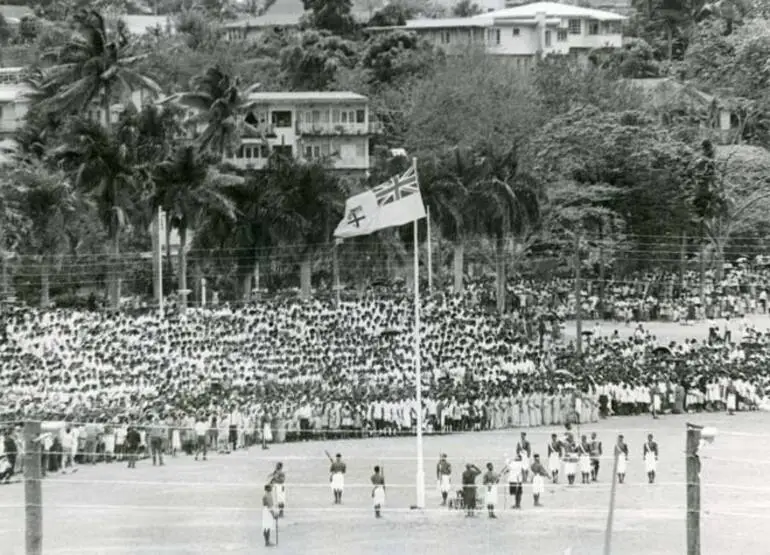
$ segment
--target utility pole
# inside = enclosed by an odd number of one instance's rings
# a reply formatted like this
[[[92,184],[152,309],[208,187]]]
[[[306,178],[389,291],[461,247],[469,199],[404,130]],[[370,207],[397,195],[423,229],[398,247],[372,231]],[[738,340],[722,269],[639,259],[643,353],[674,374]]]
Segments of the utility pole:
[[[580,244],[580,233],[575,233],[574,256],[574,294],[576,301],[575,315],[576,323],[576,353],[579,358],[582,354],[582,298],[581,275]]]
[[[700,475],[701,465],[698,452],[701,438],[702,427],[693,424],[687,423],[686,463],[687,499],[687,555],[700,555],[700,496],[701,492],[700,483]]]

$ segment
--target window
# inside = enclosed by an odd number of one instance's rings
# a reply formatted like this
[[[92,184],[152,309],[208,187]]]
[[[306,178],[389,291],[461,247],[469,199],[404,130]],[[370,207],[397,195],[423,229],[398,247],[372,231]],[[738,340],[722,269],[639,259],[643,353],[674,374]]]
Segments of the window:
[[[589,21],[588,24],[588,34],[591,35],[598,35],[599,33],[599,22],[597,21]]]
[[[500,44],[500,29],[488,29],[487,36],[487,40],[489,44],[498,45]]]
[[[319,110],[316,110],[312,111],[312,124],[316,124],[320,123],[321,118],[321,114]]]
[[[309,160],[315,159],[319,159],[321,156],[321,149],[319,145],[305,146],[305,158]]]
[[[568,19],[568,26],[569,34],[575,35],[579,35],[582,33],[581,20],[579,19]]]
[[[545,47],[550,47],[552,43],[552,40],[551,31],[546,31],[545,34]]]
[[[341,117],[340,122],[343,124],[347,124],[348,122],[348,112],[346,111],[342,111],[340,114]]]
[[[340,110],[335,108],[332,112],[332,123],[336,124],[340,122]]]
[[[273,148],[273,153],[282,156],[289,157],[289,158],[293,156],[293,150],[291,145],[274,145]]]
[[[266,159],[268,158],[270,154],[268,145],[263,144],[261,145],[260,146],[260,157]]]
[[[327,110],[323,110],[320,112],[321,118],[321,123],[328,124],[329,122],[329,111]]]
[[[363,142],[358,142],[360,143],[356,143],[356,157],[360,159],[365,157],[365,146]]]
[[[563,42],[567,41],[567,37],[568,37],[567,31],[562,29],[557,31],[557,42]]]
[[[512,30],[512,36],[516,37],[520,35],[520,28],[516,27],[515,26]]]
[[[292,127],[292,111],[273,111],[272,114],[272,125],[278,128],[288,128]]]
[[[365,110],[356,110],[356,123],[360,124],[364,124],[365,122]]]
[[[441,43],[443,44],[447,44],[450,42],[451,36],[450,32],[448,31],[442,31],[441,34]]]

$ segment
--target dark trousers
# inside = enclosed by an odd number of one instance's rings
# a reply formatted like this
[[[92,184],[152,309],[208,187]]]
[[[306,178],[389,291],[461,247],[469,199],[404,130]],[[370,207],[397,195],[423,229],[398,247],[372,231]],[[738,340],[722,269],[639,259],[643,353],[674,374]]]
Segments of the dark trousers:
[[[206,436],[197,436],[197,441],[195,453],[195,459],[197,460],[200,453],[203,457],[205,459],[207,455],[207,447],[208,445]]]
[[[310,423],[309,419],[305,418],[301,418],[299,421],[300,429],[300,438],[303,442],[311,439],[310,427]]]
[[[514,500],[514,506],[520,507],[521,500],[523,492],[523,488],[521,483],[509,483],[509,494]]]
[[[158,462],[162,465],[164,464],[163,457],[163,439],[159,437],[152,437],[150,440],[151,454],[154,466]]]
[[[593,478],[597,479],[600,466],[600,460],[597,458],[592,458],[591,461],[591,465],[593,476]]]
[[[238,435],[237,426],[231,425],[229,428],[229,442],[233,451],[237,449]]]

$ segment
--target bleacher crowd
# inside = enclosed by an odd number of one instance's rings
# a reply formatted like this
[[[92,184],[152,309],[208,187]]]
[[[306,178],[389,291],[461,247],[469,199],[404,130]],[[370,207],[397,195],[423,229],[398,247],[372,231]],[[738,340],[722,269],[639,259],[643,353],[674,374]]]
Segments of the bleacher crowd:
[[[264,440],[302,440],[320,436],[370,436],[414,433],[417,409],[414,400],[413,300],[407,294],[371,295],[336,306],[330,301],[273,300],[245,306],[188,309],[185,315],[137,314],[20,308],[6,312],[0,352],[0,455],[24,451],[17,423],[30,418],[59,423],[40,437],[45,451],[57,455],[45,460],[51,471],[73,460],[84,462],[121,457],[130,442],[140,451],[162,442],[164,452],[193,451],[203,432],[208,448],[226,451]],[[511,313],[503,317],[490,313],[479,299],[485,293],[483,284],[474,284],[462,295],[439,294],[423,300],[421,357],[425,395],[422,409],[426,430],[434,433],[541,426],[649,411],[657,396],[661,412],[726,409],[729,401],[737,410],[764,407],[770,352],[770,332],[755,330],[743,321],[734,298],[749,306],[762,307],[760,292],[736,284],[730,302],[722,292],[709,310],[713,323],[709,337],[662,345],[640,324],[623,335],[604,336],[598,327],[585,336],[582,359],[575,358],[575,342],[563,340],[563,321],[571,315],[568,296],[558,283],[541,290],[522,282],[512,289],[517,296]],[[620,293],[607,295],[612,299],[630,298],[635,289],[620,285]],[[634,301],[642,314],[645,300],[637,296]],[[724,314],[733,318],[726,334]]]

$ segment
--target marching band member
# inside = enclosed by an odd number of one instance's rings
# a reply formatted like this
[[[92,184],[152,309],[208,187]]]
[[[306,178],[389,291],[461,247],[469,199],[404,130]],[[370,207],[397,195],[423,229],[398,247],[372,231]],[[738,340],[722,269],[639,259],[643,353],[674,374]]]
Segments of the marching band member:
[[[548,473],[545,468],[540,462],[539,454],[534,454],[534,461],[531,466],[531,471],[533,475],[532,481],[534,504],[535,507],[541,507],[540,497],[545,491],[545,480],[548,476]]]
[[[658,445],[653,439],[653,434],[649,434],[647,441],[644,445],[643,452],[644,461],[649,483],[653,484],[655,480],[658,456],[659,452],[658,449]]]
[[[581,442],[578,446],[577,453],[578,451],[578,462],[582,480],[582,484],[589,484],[592,470],[591,465],[591,449],[585,434],[581,438]]]
[[[547,445],[548,463],[548,468],[550,472],[553,483],[558,483],[558,478],[561,462],[562,444],[558,439],[557,434],[553,433],[551,437],[551,442]]]
[[[437,478],[438,486],[442,499],[441,506],[446,506],[448,495],[451,490],[451,471],[452,473],[451,465],[447,460],[447,454],[441,454],[440,459],[437,465]]]
[[[529,469],[531,462],[531,447],[530,443],[527,439],[527,435],[525,432],[521,432],[521,438],[517,445],[516,452],[517,457],[520,457],[522,474],[523,481],[527,481],[528,477]]]

